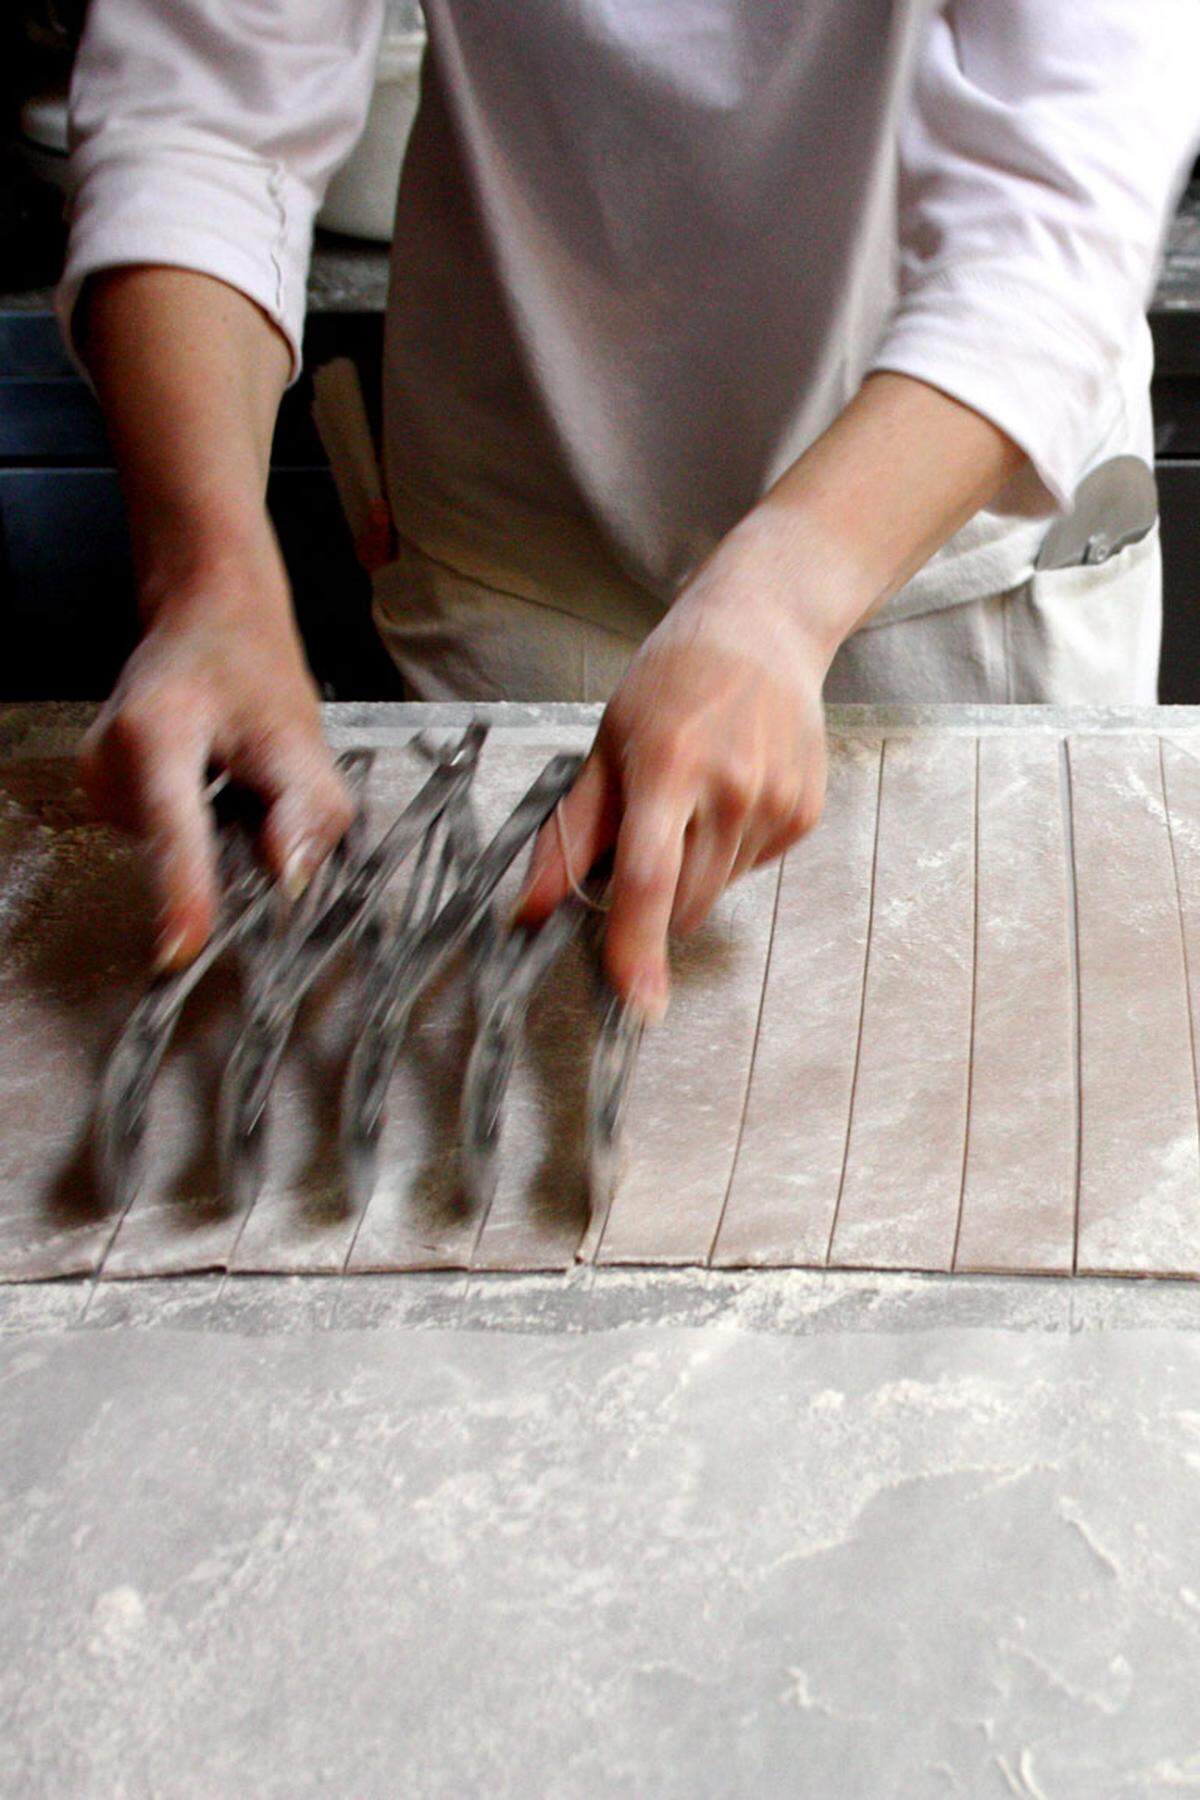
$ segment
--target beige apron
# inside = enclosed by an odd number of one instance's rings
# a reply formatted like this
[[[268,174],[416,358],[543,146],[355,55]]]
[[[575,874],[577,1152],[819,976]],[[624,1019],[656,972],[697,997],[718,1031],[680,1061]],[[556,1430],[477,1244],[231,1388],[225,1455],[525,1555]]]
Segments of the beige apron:
[[[886,609],[843,644],[826,679],[825,698],[842,703],[1140,705],[1156,702],[1162,602],[1161,555],[1157,521],[1147,534],[1101,562],[1032,569],[1017,585],[994,595],[893,618]],[[362,562],[372,573],[375,624],[413,699],[431,701],[503,700],[603,702],[611,695],[644,634],[630,623],[643,609],[615,605],[608,626],[521,596],[434,558],[404,539],[394,545],[384,488],[354,366],[341,359],[316,372],[314,414]],[[1088,518],[1081,498],[1097,474],[1118,469],[1113,461],[1080,485],[1076,508],[1054,531]],[[1101,492],[1102,518],[1121,513],[1120,487]],[[1155,502],[1144,467],[1150,495],[1138,527],[1144,531]],[[646,630],[656,614],[647,606]]]
[[[1149,535],[1099,565],[1039,570],[1005,593],[893,621],[884,613],[844,643],[826,679],[825,696],[830,702],[1139,705],[1155,703],[1161,626],[1161,556],[1157,524]],[[415,547],[401,544],[394,559],[374,572],[374,617],[382,638],[414,700],[606,701],[640,641],[485,585],[429,558]]]

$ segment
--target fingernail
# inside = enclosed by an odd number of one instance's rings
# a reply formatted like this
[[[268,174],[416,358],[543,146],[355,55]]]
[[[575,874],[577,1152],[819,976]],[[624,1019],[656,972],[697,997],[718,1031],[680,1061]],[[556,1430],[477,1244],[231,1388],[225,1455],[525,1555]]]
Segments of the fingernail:
[[[630,1004],[648,1025],[660,1024],[666,1014],[668,1003],[668,990],[665,977],[648,975],[638,977],[633,984],[630,995]]]
[[[284,892],[290,902],[295,903],[302,897],[314,873],[317,859],[314,845],[311,840],[303,840],[290,851],[286,859],[281,879]]]
[[[161,974],[169,972],[178,966],[186,940],[185,932],[176,931],[159,941],[155,951],[153,965],[155,972]]]

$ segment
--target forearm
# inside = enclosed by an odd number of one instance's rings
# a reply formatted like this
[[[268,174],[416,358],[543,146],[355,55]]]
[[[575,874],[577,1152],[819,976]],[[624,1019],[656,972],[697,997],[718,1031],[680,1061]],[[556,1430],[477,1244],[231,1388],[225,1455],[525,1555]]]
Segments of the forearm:
[[[274,422],[291,363],[284,338],[253,302],[218,279],[178,268],[137,267],[108,271],[91,281],[84,300],[82,344],[105,414],[126,497],[142,608],[148,621],[168,598],[210,578],[231,561],[276,561],[263,509]],[[273,571],[265,589],[287,596],[281,571]]]
[[[291,892],[296,892],[348,824],[349,803],[323,740],[316,692],[304,663],[286,576],[264,502],[275,413],[291,361],[283,340],[257,307],[234,289],[204,275],[148,266],[99,275],[86,292],[80,339],[105,411],[126,494],[145,634],[82,748],[82,775],[98,812],[146,839],[159,898],[157,961],[166,969],[195,955],[211,929],[217,906],[216,852],[204,785],[215,766],[260,797],[264,816],[259,838],[264,857]]]
[[[829,661],[842,641],[905,583],[952,534],[993,498],[1023,467],[1025,459],[1013,442],[982,416],[925,383],[902,375],[882,373],[871,376],[841,416],[780,478],[762,500],[724,540],[686,589],[730,596],[749,585],[787,606],[793,599],[803,625]]]

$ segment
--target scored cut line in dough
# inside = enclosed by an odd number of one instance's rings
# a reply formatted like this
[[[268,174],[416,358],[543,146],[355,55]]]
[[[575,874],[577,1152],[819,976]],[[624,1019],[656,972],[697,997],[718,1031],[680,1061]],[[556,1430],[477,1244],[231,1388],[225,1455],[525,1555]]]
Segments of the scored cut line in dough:
[[[405,1049],[392,1078],[379,1161],[379,1185],[365,1213],[348,1258],[347,1269],[356,1272],[408,1269],[469,1268],[487,1219],[465,1204],[460,1188],[456,1133],[461,1085],[473,1039],[474,1019],[461,964],[416,1009]],[[564,734],[550,746],[542,737],[520,742],[496,731],[487,742],[472,792],[480,837],[485,843],[509,814],[556,749],[577,747],[581,734]],[[512,1157],[511,1168],[522,1161],[522,1095],[529,1078],[529,1044],[523,1045],[513,1077],[514,1106],[505,1110],[499,1201],[504,1204],[505,1158]],[[498,919],[516,898],[526,860],[524,854],[506,877],[494,902]],[[556,1246],[555,1255],[567,1266],[583,1223],[577,1211],[574,1233],[565,1249]]]
[[[1200,1267],[1200,1152],[1179,905],[1157,738],[1131,735],[1118,740],[1080,737],[1069,740],[1079,932],[1081,1111],[1078,1265],[1079,1273],[1175,1273]]]
[[[817,1266],[825,1261],[843,1168],[868,933],[882,745],[878,740],[846,740],[831,742],[826,809],[819,827],[785,857],[752,1080],[730,1191],[712,1259],[715,1266]]]
[[[1075,1102],[1074,1021],[1066,841],[1061,802],[1060,745],[1055,739],[1011,736],[981,738],[979,747],[978,874],[970,1115],[962,1206],[955,1267],[964,1271],[1070,1273],[1073,1265],[1075,1217]]]
[[[600,1250],[600,1261],[819,1264],[832,1225],[833,1266],[935,1268],[957,1268],[1061,1271],[1070,1267],[1077,1125],[1080,1270],[1200,1275],[1200,1138],[1194,1044],[1200,1019],[1200,769],[1192,743],[1127,733],[1072,740],[1068,753],[1079,923],[1079,1042],[1069,953],[1068,836],[1054,778],[1055,735],[918,732],[880,744],[875,733],[833,742],[827,820],[780,865],[732,889],[710,931],[684,948],[668,1024],[647,1036],[627,1122],[627,1174]],[[458,1200],[454,1129],[472,1018],[458,977],[422,1003],[391,1094],[378,1193],[361,1221],[340,1200],[329,1132],[341,1076],[347,993],[315,998],[274,1095],[268,1184],[246,1220],[221,1212],[207,1162],[212,1096],[234,1024],[232,969],[206,981],[152,1097],[145,1187],[125,1219],[95,1211],[83,1152],[98,1069],[143,980],[152,908],[137,851],[86,820],[70,762],[0,765],[0,1279],[97,1272],[115,1276],[212,1267],[285,1272],[446,1267],[564,1269],[576,1253],[584,1221],[578,1108],[595,1024],[581,952],[537,1001],[514,1074],[495,1204],[479,1217]],[[558,729],[493,734],[479,788],[486,834],[554,751],[589,735]],[[409,752],[384,751],[372,793],[380,824],[395,813],[425,773]],[[1084,1079],[1076,1108],[1075,1053]]]
[[[851,1267],[947,1270],[951,1267],[960,1201],[966,1119],[973,969],[975,739],[951,736],[887,740],[884,747],[874,901],[859,1054],[843,1188],[831,1244],[830,1264]]]
[[[630,1161],[600,1236],[596,1259],[600,1264],[654,1262],[703,1265],[707,1262],[732,1173],[753,1058],[781,871],[778,864],[755,870],[722,895],[706,927],[679,945],[673,961],[671,1005],[664,1023],[645,1035],[624,1128]]]

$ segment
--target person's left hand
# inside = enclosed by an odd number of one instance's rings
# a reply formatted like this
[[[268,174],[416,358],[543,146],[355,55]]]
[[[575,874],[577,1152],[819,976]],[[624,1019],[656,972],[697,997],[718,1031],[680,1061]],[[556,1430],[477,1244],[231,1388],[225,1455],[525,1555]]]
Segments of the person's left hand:
[[[527,927],[541,924],[606,850],[616,843],[605,951],[607,970],[617,990],[650,1021],[660,1019],[668,1001],[667,933],[692,931],[704,921],[725,886],[746,871],[780,854],[818,822],[824,799],[826,763],[821,688],[832,652],[823,635],[806,622],[793,594],[750,579],[747,565],[723,546],[710,558],[639,650],[606,710],[592,750],[561,811],[561,825],[552,819],[538,839],[515,919]]]

